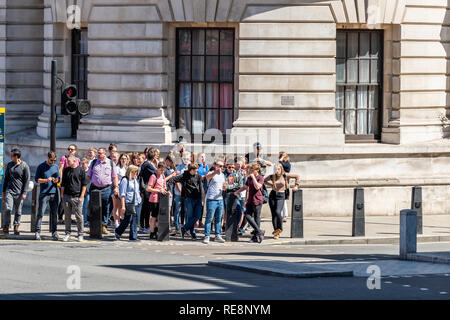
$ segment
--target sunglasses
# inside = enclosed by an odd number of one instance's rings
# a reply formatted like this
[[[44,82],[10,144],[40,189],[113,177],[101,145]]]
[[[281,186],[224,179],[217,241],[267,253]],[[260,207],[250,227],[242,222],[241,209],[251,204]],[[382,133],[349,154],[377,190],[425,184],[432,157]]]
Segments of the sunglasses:
[[[69,151],[75,151],[77,149],[71,148],[66,149]]]

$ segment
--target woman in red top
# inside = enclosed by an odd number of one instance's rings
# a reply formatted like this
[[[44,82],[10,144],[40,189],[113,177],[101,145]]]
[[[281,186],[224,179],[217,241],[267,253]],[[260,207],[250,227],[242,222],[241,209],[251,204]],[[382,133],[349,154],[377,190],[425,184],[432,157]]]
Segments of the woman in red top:
[[[260,229],[260,218],[262,206],[264,201],[262,193],[262,190],[264,182],[264,178],[260,174],[261,168],[259,164],[252,164],[248,169],[248,175],[247,180],[244,186],[240,189],[235,192],[236,197],[241,192],[245,190],[247,191],[247,197],[245,218],[246,218],[248,222],[253,228],[256,231],[250,241],[251,242],[256,242],[261,243],[264,238],[265,231]]]

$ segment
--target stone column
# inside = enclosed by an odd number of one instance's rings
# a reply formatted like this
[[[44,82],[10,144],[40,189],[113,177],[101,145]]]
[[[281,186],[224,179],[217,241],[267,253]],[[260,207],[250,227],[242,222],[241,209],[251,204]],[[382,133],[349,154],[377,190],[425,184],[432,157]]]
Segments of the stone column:
[[[443,42],[450,40],[449,28],[445,26],[450,21],[446,12],[446,8],[441,6],[441,2],[417,1],[414,7],[406,7],[400,30],[398,47],[394,54],[398,61],[394,66],[394,71],[398,76],[393,83],[393,91],[396,93],[393,98],[396,103],[396,109],[394,113],[398,118],[398,125],[400,132],[400,143],[407,143],[436,140],[443,137],[443,124],[441,120],[446,114],[447,67],[446,60],[448,53],[448,44]]]
[[[44,27],[44,50],[45,54],[43,67],[44,67],[43,77],[44,89],[44,102],[42,114],[39,116],[36,131],[39,136],[45,138],[50,138],[50,127],[51,75],[51,62],[54,58],[57,62],[57,74],[65,83],[71,83],[71,32],[67,28],[65,23],[55,22],[51,19],[50,7],[46,7],[46,19]],[[56,134],[57,138],[71,137],[71,120],[69,115],[61,115],[60,97],[61,97],[59,88],[54,98],[56,98],[56,111],[57,115]],[[57,85],[61,84],[58,80]]]
[[[0,61],[1,69],[5,70],[0,73],[0,104],[6,107],[6,135],[34,128],[36,124],[36,120],[42,109],[42,102],[43,98],[42,89],[43,85],[42,76],[43,48],[43,24],[44,5],[43,0],[24,0],[10,1],[2,0],[0,4],[0,32],[2,39],[0,49],[1,54]]]
[[[170,120],[166,116],[168,101],[168,86],[166,61],[168,53],[167,37],[162,21],[167,13],[159,11],[157,4],[129,4],[125,6],[116,4],[97,6],[93,3],[88,26],[88,71],[88,98],[92,104],[92,111],[90,115],[82,119],[78,132],[78,139],[86,141],[125,142],[133,141],[137,142],[161,144],[172,143]]]

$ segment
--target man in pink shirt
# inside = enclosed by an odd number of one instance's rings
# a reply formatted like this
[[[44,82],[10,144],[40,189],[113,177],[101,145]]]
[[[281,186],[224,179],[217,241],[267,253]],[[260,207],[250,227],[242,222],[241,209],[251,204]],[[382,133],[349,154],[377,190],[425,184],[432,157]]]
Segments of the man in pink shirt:
[[[91,182],[90,193],[94,190],[101,190],[102,206],[102,222],[103,226],[102,230],[104,234],[108,234],[106,227],[111,216],[111,204],[112,200],[111,196],[115,190],[118,191],[118,180],[114,163],[106,157],[106,148],[98,148],[97,159],[93,160],[88,170],[87,175]]]

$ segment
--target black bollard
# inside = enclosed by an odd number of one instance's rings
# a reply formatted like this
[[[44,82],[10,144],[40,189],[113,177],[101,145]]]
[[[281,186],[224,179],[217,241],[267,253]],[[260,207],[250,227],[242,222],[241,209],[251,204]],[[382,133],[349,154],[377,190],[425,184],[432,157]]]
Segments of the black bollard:
[[[31,212],[31,216],[30,231],[31,233],[35,233],[36,231],[36,220],[38,209],[39,203],[38,198],[39,200],[39,185],[37,184],[36,183],[32,191],[32,195]],[[51,214],[49,218],[50,220],[51,218]]]
[[[417,187],[413,187],[412,191],[411,210],[415,210],[417,213],[417,234],[423,234],[423,221],[422,206],[423,208],[422,199],[422,188],[419,186],[415,186]]]
[[[304,226],[303,215],[303,199],[302,190],[300,189],[296,192],[292,191],[292,199],[291,222],[291,238],[303,238],[304,236],[303,230]]]
[[[169,196],[168,194],[164,195],[163,194],[159,194],[159,203],[158,224],[157,241],[168,241],[170,240],[169,233],[170,223],[169,200]]]
[[[354,189],[353,213],[352,228],[352,236],[365,236],[365,226],[364,203],[364,189],[359,187]]]
[[[89,218],[90,224],[90,237],[97,239],[102,239],[102,209],[101,190],[92,190],[91,193],[90,204],[89,202],[90,214]]]
[[[237,242],[239,240],[238,231],[237,207],[238,200],[234,193],[229,193],[226,198],[227,204],[226,208],[227,208],[226,216],[225,235],[225,241]]]

